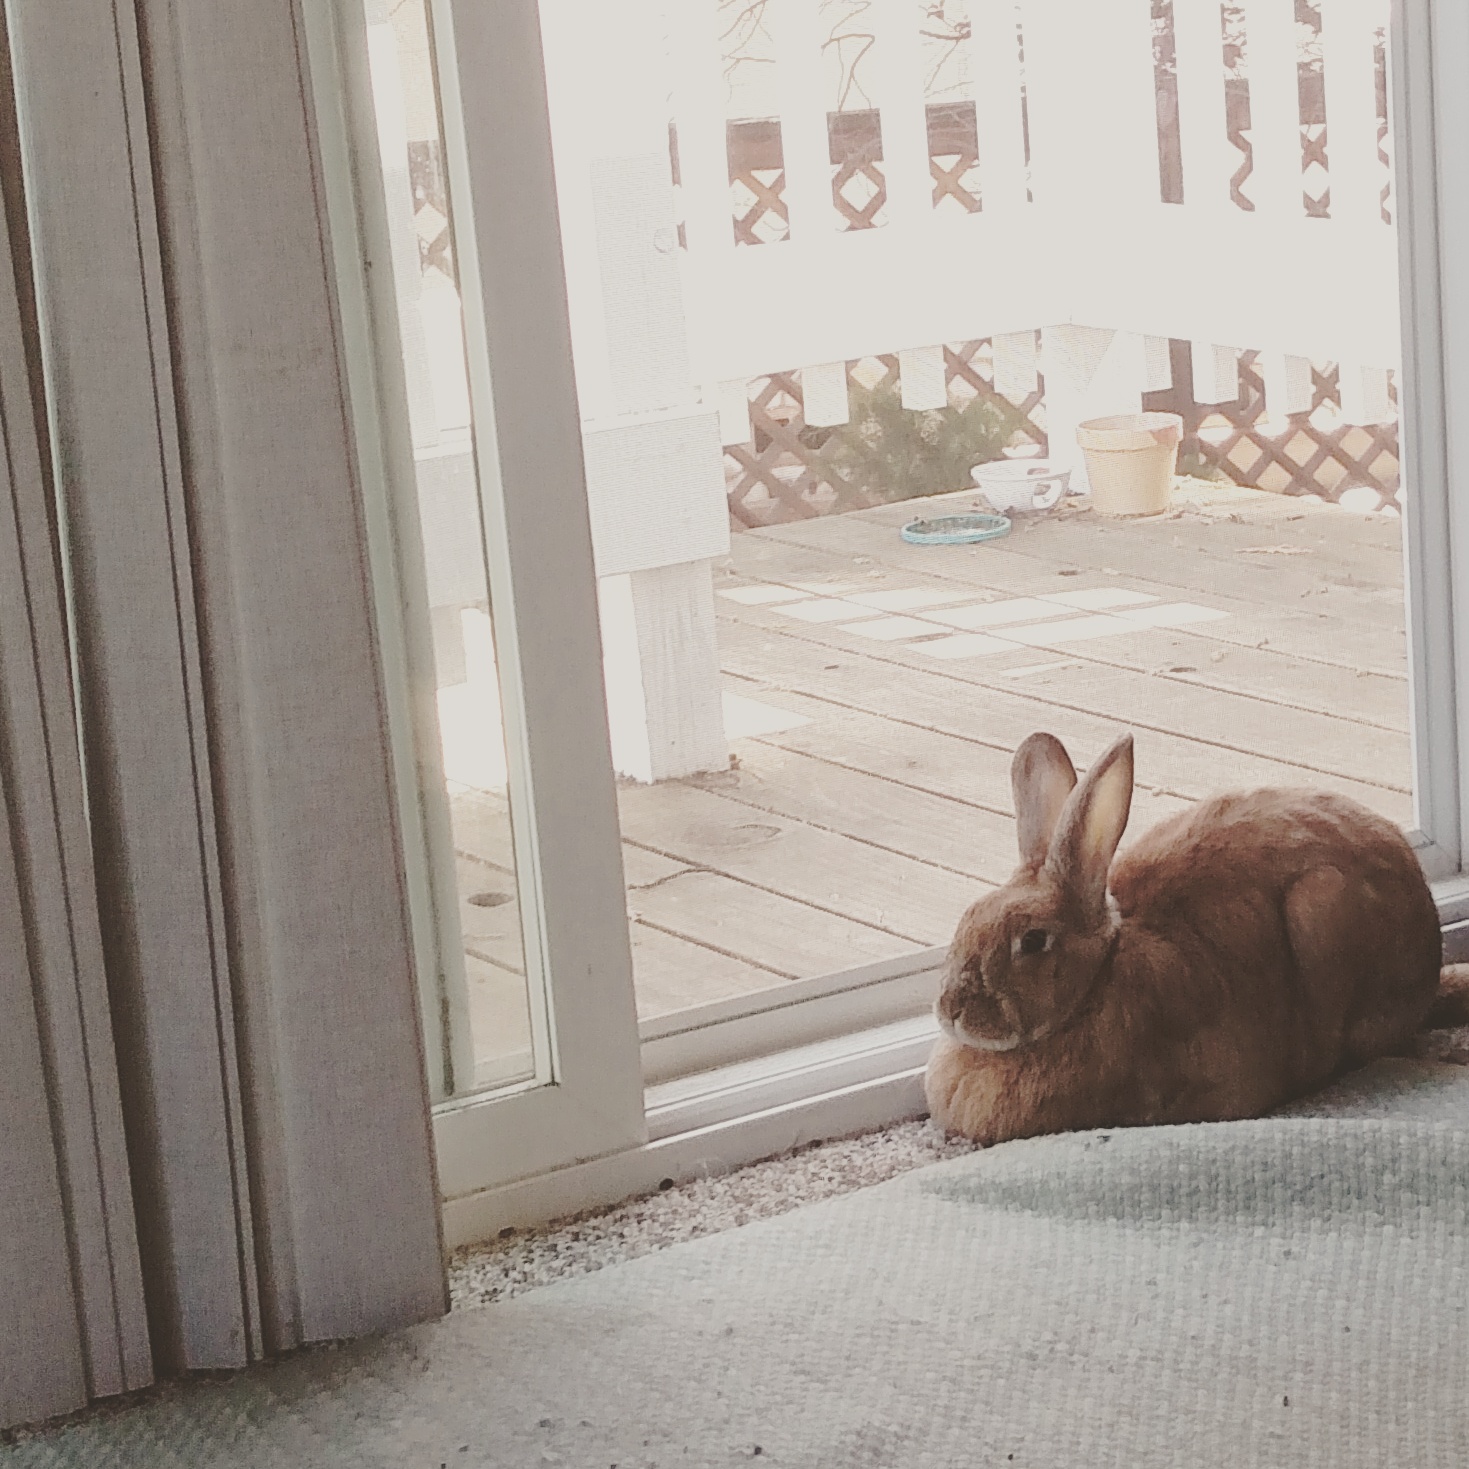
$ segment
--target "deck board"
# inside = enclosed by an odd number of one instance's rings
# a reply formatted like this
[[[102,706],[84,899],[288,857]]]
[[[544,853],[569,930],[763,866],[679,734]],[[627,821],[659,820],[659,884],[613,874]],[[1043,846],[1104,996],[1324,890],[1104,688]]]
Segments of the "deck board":
[[[803,545],[815,544],[880,557],[882,563],[918,575],[939,559],[950,563],[962,580],[996,576],[1024,580],[1065,568],[1085,572],[1109,568],[1121,576],[1147,578],[1174,591],[1228,596],[1257,605],[1293,609],[1323,585],[1352,591],[1355,595],[1332,613],[1349,623],[1376,627],[1372,593],[1389,591],[1402,582],[1400,564],[1374,552],[1369,566],[1362,547],[1332,547],[1329,554],[1294,556],[1249,555],[1237,549],[1226,555],[1211,548],[1220,524],[1169,522],[1163,525],[1104,521],[1086,512],[1033,521],[1008,538],[976,547],[915,546],[901,540],[895,532],[912,514],[907,507],[890,507],[830,519],[841,533],[827,535],[825,522],[803,521],[756,533]],[[933,514],[958,513],[974,504],[973,496],[950,496],[927,502]],[[1275,532],[1259,544],[1285,540],[1284,532]]]
[[[1397,671],[1375,672],[1345,663],[1323,661],[1320,655],[1322,633],[1333,630],[1330,620],[1308,619],[1299,632],[1309,635],[1313,656],[1301,657],[1270,642],[1275,623],[1253,640],[1243,634],[1262,625],[1253,607],[1242,614],[1235,604],[1225,601],[1230,617],[1220,622],[1170,629],[1149,629],[1123,644],[1099,640],[1075,647],[1067,656],[1108,667],[1119,667],[1157,674],[1179,663],[1195,665],[1198,682],[1262,701],[1328,713],[1351,710],[1353,718],[1406,733],[1408,718],[1405,660],[1399,647]],[[761,573],[766,576],[799,576],[805,559],[802,552],[782,547],[777,564],[762,556]],[[1129,577],[1125,585],[1146,590],[1157,585]],[[1352,649],[1336,628],[1337,641],[1349,657]],[[1401,616],[1392,638],[1402,643]],[[733,610],[720,607],[727,620]]]
[[[530,1025],[523,977],[466,952],[465,961],[470,1027],[480,1084],[508,1081],[530,1072]]]
[[[956,921],[973,896],[973,881],[953,872],[832,831],[770,813],[758,813],[711,790],[665,783],[624,793],[621,808],[625,838],[711,872],[781,894],[817,909],[838,914],[921,948],[947,942]]]
[[[750,628],[727,631],[722,643],[725,668],[769,689],[771,701],[804,713],[801,697],[831,701],[821,721],[767,737],[785,746],[819,753],[822,748],[850,750],[850,758],[869,760],[865,747],[886,748],[888,760],[915,760],[930,733],[976,743],[973,750],[952,747],[949,755],[936,754],[924,780],[945,784],[944,795],[982,789],[995,810],[1009,812],[1008,755],[1030,731],[1048,727],[1062,736],[1080,765],[1097,756],[1125,725],[1138,733],[1138,787],[1163,790],[1192,800],[1224,787],[1312,783],[1348,794],[1400,821],[1409,819],[1411,803],[1402,791],[1309,769],[1216,742],[1216,730],[1204,738],[1153,726],[1142,717],[1149,711],[1094,712],[1046,697],[1046,691],[1028,682],[1024,691],[998,688],[951,672],[912,668],[892,657],[861,652],[843,657],[834,668],[823,650],[801,639]],[[893,720],[906,727],[901,739],[873,719]],[[781,702],[780,691],[795,696]]]
[[[851,515],[770,528],[739,537],[736,565],[741,574],[782,580],[806,568],[806,580],[826,576],[850,581],[856,573],[875,587],[920,578],[954,582],[999,596],[1033,595],[1081,585],[1080,578],[1125,574],[1114,560],[1054,558],[1003,550],[1004,541],[976,547],[915,547],[901,541],[893,526],[876,524]],[[1348,615],[1363,590],[1338,587],[1260,604],[1253,580],[1232,579],[1220,587],[1218,575],[1191,577],[1194,559],[1172,547],[1166,556],[1145,547],[1136,569],[1125,572],[1126,584],[1168,600],[1196,600],[1205,595],[1230,614],[1228,619],[1193,629],[1199,639],[1248,646],[1266,645],[1298,657],[1405,676],[1406,655],[1400,599],[1372,608],[1381,617]],[[817,541],[812,526],[824,531],[832,530]],[[1329,586],[1318,578],[1311,586]]]
[[[516,890],[512,875],[503,869],[476,862],[460,854],[456,862],[459,885],[459,919],[466,953],[518,976],[524,976],[524,952]],[[493,906],[482,906],[473,901],[474,897],[487,895],[508,899]]]
[[[1016,665],[1016,656],[992,667],[990,658],[933,663],[917,648],[891,644],[876,647],[857,636],[802,624],[774,625],[776,614],[753,608],[747,623],[767,628],[778,643],[802,642],[821,648],[836,649],[859,660],[903,665],[919,680],[932,675],[982,686],[999,698],[1031,704],[1035,717],[1045,717],[1038,705],[1077,711],[1192,738],[1195,732],[1210,732],[1210,740],[1275,761],[1307,772],[1405,791],[1410,754],[1407,734],[1375,727],[1367,737],[1360,722],[1351,718],[1260,701],[1231,691],[1213,688],[1201,679],[1165,678],[1114,665],[1105,666],[1077,656],[1081,648],[1066,644],[1027,653],[1021,661],[1034,665],[1054,659],[1054,668],[1020,683],[1003,677],[1002,668]],[[769,649],[772,665],[783,661],[773,643]]]
[[[789,979],[900,957],[916,947],[914,942],[717,873],[689,871],[639,896],[634,910],[639,921],[731,957],[761,966]],[[706,1000],[726,998],[711,985]]]
[[[1031,522],[1007,542],[1015,554],[1053,563],[1071,563],[1082,567],[1108,565],[1121,573],[1147,572],[1164,581],[1198,590],[1228,591],[1252,601],[1280,600],[1286,604],[1322,579],[1377,588],[1389,588],[1401,582],[1401,557],[1396,547],[1363,545],[1331,539],[1327,557],[1320,554],[1326,538],[1305,522],[1264,527],[1208,517],[1187,517],[1142,523],[1102,522],[1089,513]],[[886,528],[903,519],[902,511],[874,516],[870,524]],[[1261,553],[1263,547],[1287,547],[1301,554]],[[1182,562],[1172,560],[1180,552],[1187,553]]]
[[[733,769],[619,793],[638,1008],[644,1018],[882,960],[947,940],[959,911],[987,885],[1005,880],[1015,860],[1008,764],[1016,744],[1037,727],[1056,730],[1084,768],[1124,725],[1137,731],[1138,791],[1129,838],[1214,790],[1240,785],[1305,784],[1342,791],[1406,824],[1411,818],[1406,652],[1397,522],[1225,486],[1189,486],[1179,515],[1148,522],[1104,522],[1082,513],[1024,521],[1005,541],[969,548],[914,548],[896,534],[909,517],[968,508],[972,494],[739,533],[715,587],[805,583],[808,593],[930,590],[953,607],[1108,587],[1220,611],[1218,620],[1062,641],[943,661],[921,652],[911,624],[888,624],[890,642],[842,631],[840,622],[800,621],[769,606],[716,597],[725,687],[804,723],[732,741]],[[524,984],[515,974],[514,909],[461,906],[471,965],[472,1008],[503,1049],[524,1040]],[[463,889],[515,884],[504,796],[469,791],[452,798]],[[924,609],[890,609],[921,624]],[[848,622],[881,614],[857,607]],[[1056,619],[1097,614],[1059,609]]]
[[[733,957],[690,940],[652,927],[640,920],[630,923],[638,1018],[649,1019],[705,1003],[710,999],[760,992],[785,983],[788,977],[746,959]]]
[[[834,831],[942,867],[979,885],[1004,882],[1015,864],[1009,849],[1013,836],[1010,819],[957,796],[939,795],[884,774],[870,773],[758,737],[738,741],[739,768],[706,777],[700,783],[751,808]]]

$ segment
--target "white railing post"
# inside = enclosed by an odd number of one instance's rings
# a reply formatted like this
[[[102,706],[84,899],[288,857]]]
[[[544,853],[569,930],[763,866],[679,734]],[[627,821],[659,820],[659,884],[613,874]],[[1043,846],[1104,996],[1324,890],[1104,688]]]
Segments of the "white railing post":
[[[1173,7],[1179,136],[1182,167],[1183,207],[1209,228],[1211,222],[1234,212],[1230,185],[1238,157],[1229,141],[1221,7],[1216,0],[1184,0]],[[1233,402],[1239,397],[1238,359],[1235,350],[1208,341],[1191,341],[1194,401],[1205,404]]]
[[[1071,470],[1071,488],[1078,493],[1089,488],[1084,459],[1076,441],[1077,424],[1095,416],[1138,412],[1146,373],[1144,339],[1136,334],[1074,325],[1049,326],[1042,331],[1041,364],[1046,386],[1046,422],[1051,462]]]
[[[679,163],[679,190],[686,246],[683,301],[692,336],[707,338],[711,331],[709,293],[715,293],[736,249],[729,165],[726,93],[716,0],[691,0],[668,7],[676,146]],[[705,384],[702,396],[719,412],[721,444],[744,444],[752,437],[746,378]]]
[[[726,91],[718,29],[716,0],[686,0],[668,8],[672,62],[673,107],[680,172],[680,191],[686,242],[691,255],[722,257],[735,249],[727,138]]]
[[[1389,369],[1342,361],[1338,363],[1341,417],[1349,424],[1366,425],[1392,422],[1396,415],[1390,393]]]
[[[1244,0],[1246,39],[1246,69],[1249,85],[1253,168],[1246,190],[1263,222],[1299,220],[1304,213],[1298,62],[1293,0]],[[1265,344],[1260,359],[1265,388],[1266,418],[1273,421],[1310,410],[1310,362],[1287,354],[1281,346]],[[1285,282],[1271,282],[1276,291],[1287,288]]]
[[[1027,204],[1029,188],[1024,138],[1018,13],[1015,0],[970,0],[970,56],[976,114],[981,208],[986,214],[1022,208]]]
[[[1302,414],[1310,411],[1313,396],[1312,365],[1309,359],[1280,352],[1263,352],[1259,359],[1268,419],[1275,419],[1283,415]]]
[[[1065,270],[1077,294],[1066,313],[1072,324],[1045,324],[1041,336],[1050,459],[1071,469],[1073,489],[1086,488],[1085,462],[1076,443],[1076,424],[1092,416],[1137,411],[1149,374],[1143,338],[1130,331],[1098,330],[1085,319],[1090,301],[1108,299],[1112,280],[1128,275],[1132,241],[1107,224],[1125,217],[1136,230],[1148,231],[1161,203],[1150,0],[1025,0],[1022,9],[1034,196],[1053,233],[1074,234],[1079,250],[1064,252]]]
[[[409,130],[396,33],[390,20],[373,6],[367,29],[368,51],[388,225],[412,441],[415,448],[431,447],[439,441],[439,418],[422,313],[422,273],[408,158]]]
[[[661,0],[622,0],[615,6],[588,6],[572,0],[543,0],[541,15],[590,512],[597,569],[603,584],[603,645],[614,762],[620,773],[651,782],[726,766],[711,561],[729,548],[719,407],[701,403],[691,375],[670,165],[668,128],[674,105],[673,55],[685,61],[702,43],[670,32]],[[696,167],[708,190],[692,226],[702,248],[720,250],[709,171],[728,179],[712,116],[686,107],[690,170]],[[708,81],[708,37],[701,46]],[[713,6],[714,0],[686,0],[690,6]]]
[[[789,241],[800,246],[834,232],[835,220],[821,32],[816,0],[768,0],[767,24],[775,39],[784,177],[784,195],[789,221]],[[683,3],[713,3],[713,0],[683,0]]]
[[[1258,360],[1264,391],[1264,413],[1259,426],[1264,433],[1284,432],[1286,419],[1310,412],[1314,396],[1311,376],[1312,364],[1310,359],[1273,349],[1264,349],[1259,353]]]
[[[748,392],[748,379],[732,379],[718,383],[714,391],[716,404],[719,414],[720,436],[722,445],[744,444],[750,441],[753,433]]]
[[[1322,49],[1326,103],[1330,215],[1334,229],[1381,233],[1387,229],[1381,218],[1381,191],[1385,175],[1378,154],[1378,117],[1376,99],[1375,31],[1388,20],[1387,7],[1378,0],[1322,0]],[[1393,415],[1386,365],[1338,362],[1341,412],[1347,422],[1362,424],[1390,421]]]
[[[1381,190],[1385,179],[1378,153],[1378,115],[1376,101],[1375,30],[1388,21],[1387,7],[1378,0],[1321,0],[1321,39],[1326,107],[1331,219],[1355,224],[1381,226]]]
[[[948,406],[947,383],[943,346],[934,346],[900,350],[899,355],[901,405],[906,409],[917,411],[942,409]]]
[[[1257,211],[1284,217],[1299,216],[1304,210],[1297,50],[1293,0],[1243,0],[1246,34],[1246,71],[1249,88],[1253,169],[1246,190]]]
[[[1072,0],[1022,0],[1019,7],[1024,47],[1022,78],[1025,94],[1029,144],[1029,189],[1036,207],[1071,213],[1086,192],[1085,181],[1092,158],[1084,131],[1072,124],[1095,116],[1095,85],[1072,45],[1074,23],[1086,28],[1085,19]]]
[[[812,427],[831,427],[846,424],[850,418],[846,362],[839,362],[808,365],[801,370],[803,422]]]
[[[1193,340],[1191,347],[1194,402],[1201,404],[1224,404],[1236,402],[1240,395],[1240,382],[1238,353],[1235,348]]]
[[[893,229],[925,224],[933,215],[933,192],[918,24],[920,11],[913,0],[874,0],[873,18],[875,37],[874,59],[877,64],[879,108],[888,224]]]
[[[875,47],[888,227],[913,239],[914,268],[921,269],[920,262],[926,252],[924,230],[933,222],[933,183],[918,25],[920,12],[913,0],[874,0]],[[948,405],[943,346],[922,346],[900,350],[899,359],[901,406],[912,411],[942,408]]]
[[[1142,392],[1162,392],[1173,388],[1173,378],[1169,338],[1146,336],[1142,338]]]
[[[1183,203],[1189,210],[1223,212],[1232,208],[1230,185],[1238,156],[1229,142],[1221,9],[1216,0],[1182,0],[1173,7],[1179,136],[1183,181]]]
[[[1038,353],[1035,331],[994,335],[991,343],[993,384],[997,392],[1014,402],[1021,403],[1037,390],[1039,385],[1037,367]]]
[[[1067,213],[1083,231],[1094,212],[1101,218],[1120,210],[1159,203],[1160,196],[1150,0],[1025,0],[1021,7],[1025,53],[1024,73],[1028,108],[1032,185],[1037,205]]]

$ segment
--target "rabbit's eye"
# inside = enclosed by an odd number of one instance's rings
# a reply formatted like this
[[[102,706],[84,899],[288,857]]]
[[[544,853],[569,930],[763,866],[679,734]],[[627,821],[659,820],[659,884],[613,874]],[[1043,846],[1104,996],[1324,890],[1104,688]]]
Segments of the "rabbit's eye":
[[[1032,929],[1027,931],[1020,937],[1016,946],[1019,953],[1025,955],[1032,955],[1045,951],[1051,947],[1052,939],[1050,934],[1043,930],[1037,929]]]

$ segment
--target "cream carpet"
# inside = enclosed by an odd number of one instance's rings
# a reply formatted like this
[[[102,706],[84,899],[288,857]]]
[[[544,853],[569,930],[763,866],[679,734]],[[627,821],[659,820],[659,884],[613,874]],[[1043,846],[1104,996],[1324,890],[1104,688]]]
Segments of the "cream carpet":
[[[1046,1469],[1209,1469],[1464,1465],[1469,1458],[1469,1075],[1462,1066],[1385,1061],[1294,1114],[1257,1122],[1075,1135],[1007,1145],[907,1172],[889,1182],[572,1279],[387,1340],[306,1355],[225,1381],[187,1384],[127,1412],[103,1415],[0,1449],[0,1465],[146,1469],[264,1466],[640,1469],[761,1463],[828,1469],[1009,1465]]]

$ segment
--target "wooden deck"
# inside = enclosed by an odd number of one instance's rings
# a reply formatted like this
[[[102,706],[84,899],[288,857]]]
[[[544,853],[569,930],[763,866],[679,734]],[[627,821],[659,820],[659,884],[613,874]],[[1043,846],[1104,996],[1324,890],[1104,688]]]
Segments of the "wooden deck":
[[[639,1011],[644,1018],[946,943],[965,904],[1014,867],[1008,764],[1017,742],[1038,727],[1057,732],[1083,766],[1124,727],[1136,732],[1138,789],[1130,835],[1220,787],[1299,783],[1340,790],[1405,824],[1412,818],[1402,567],[1397,519],[1188,480],[1166,518],[1113,523],[1076,508],[1019,524],[1007,539],[972,547],[912,547],[897,532],[914,514],[968,509],[971,493],[742,533],[716,586],[734,768],[687,781],[622,789],[620,797]],[[514,904],[470,906],[473,894],[514,892],[503,805],[477,791],[454,797],[476,1034],[485,1057],[524,1045],[524,1007]]]

